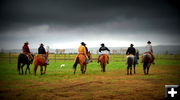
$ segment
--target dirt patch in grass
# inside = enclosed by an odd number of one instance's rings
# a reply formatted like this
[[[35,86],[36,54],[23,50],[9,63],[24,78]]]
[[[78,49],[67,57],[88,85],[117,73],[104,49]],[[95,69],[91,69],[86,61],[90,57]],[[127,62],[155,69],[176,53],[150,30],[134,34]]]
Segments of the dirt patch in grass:
[[[180,71],[180,66],[153,66],[150,70],[150,75],[144,75],[142,72],[142,68],[137,68],[137,73],[132,75],[126,75],[126,69],[117,70],[113,72],[113,71],[107,72],[102,74],[94,75],[82,75],[78,74],[76,78],[72,78],[60,80],[57,80],[53,82],[45,81],[41,82],[36,80],[26,80],[26,82],[22,81],[1,81],[0,84],[1,88],[0,89],[0,96],[1,100],[17,99],[18,100],[32,100],[36,99],[41,100],[51,100],[49,99],[58,100],[93,100],[106,100],[112,99],[117,100],[121,99],[122,100],[127,100],[131,99],[136,100],[143,100],[141,99],[148,100],[160,100],[164,99],[164,85],[169,84],[180,84],[179,81],[178,77],[180,76],[179,69]],[[51,77],[47,75],[47,78],[51,78]]]

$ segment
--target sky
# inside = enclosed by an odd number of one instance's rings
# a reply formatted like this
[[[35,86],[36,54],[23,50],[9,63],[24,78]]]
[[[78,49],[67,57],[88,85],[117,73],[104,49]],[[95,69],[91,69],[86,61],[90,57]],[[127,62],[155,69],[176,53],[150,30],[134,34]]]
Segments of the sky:
[[[132,42],[136,48],[136,46],[145,46],[148,40],[152,41],[152,45],[179,45],[180,41],[179,36],[180,38],[180,8],[178,0],[0,0],[0,48],[7,49],[21,49],[25,41],[29,41],[29,48],[38,48],[40,43],[42,43],[46,46],[48,46],[53,49],[78,48],[81,42],[85,42],[87,45],[87,47],[99,47],[102,42],[108,47],[128,47]]]

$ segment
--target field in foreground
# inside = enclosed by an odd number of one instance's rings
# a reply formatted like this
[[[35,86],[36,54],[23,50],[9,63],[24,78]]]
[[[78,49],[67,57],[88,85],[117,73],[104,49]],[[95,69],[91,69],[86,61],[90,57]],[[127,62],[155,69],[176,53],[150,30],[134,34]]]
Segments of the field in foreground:
[[[76,75],[73,75],[73,70],[72,68],[73,62],[51,62],[47,69],[47,73],[41,76],[38,68],[37,76],[33,76],[33,66],[31,66],[31,73],[23,76],[18,75],[17,70],[16,64],[0,63],[0,96],[1,100],[15,99],[20,100],[50,100],[48,99],[57,100],[68,100],[66,99],[75,100],[93,100],[91,99],[100,100],[110,99],[125,100],[160,100],[164,99],[164,85],[173,84],[180,84],[180,61],[172,60],[157,60],[156,65],[152,65],[150,69],[150,75],[143,75],[142,65],[140,63],[136,68],[136,74],[130,75],[126,75],[126,65],[122,62],[112,62],[108,65],[105,73],[100,72],[100,66],[95,62],[89,64],[87,70],[86,74],[82,75],[78,66]],[[65,67],[61,68],[60,65],[65,63]]]

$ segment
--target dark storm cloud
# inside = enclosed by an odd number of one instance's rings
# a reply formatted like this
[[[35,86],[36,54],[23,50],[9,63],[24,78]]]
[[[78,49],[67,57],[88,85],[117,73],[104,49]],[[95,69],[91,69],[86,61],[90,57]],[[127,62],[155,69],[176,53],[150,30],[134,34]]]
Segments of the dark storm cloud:
[[[136,19],[140,23],[146,21],[144,22],[148,21],[148,23],[142,23],[142,27],[145,24],[150,24],[146,26],[148,27],[146,28],[151,28],[154,26],[154,28],[159,28],[165,27],[164,24],[172,27],[172,25],[174,26],[179,25],[179,11],[178,7],[175,6],[173,2],[174,0],[170,2],[170,0],[150,0],[146,1],[142,0],[123,0],[125,1],[119,0],[47,0],[10,0],[12,1],[6,0],[5,2],[1,1],[1,13],[0,18],[1,24],[1,28],[5,28],[7,26],[12,26],[13,24],[20,23],[24,23],[32,25],[37,24],[60,24],[69,26],[80,25],[98,24],[110,21],[120,21]],[[161,27],[159,26],[164,25]]]
[[[11,41],[13,44],[17,39],[20,43],[31,38],[34,40],[34,44],[38,44],[35,42],[39,42],[37,37],[40,37],[47,42],[49,41],[60,42],[67,42],[73,39],[65,37],[75,37],[74,41],[84,39],[93,40],[99,40],[99,36],[103,36],[104,40],[123,40],[131,38],[135,41],[141,42],[145,43],[145,41],[150,40],[154,41],[158,43],[164,43],[166,42],[170,44],[176,43],[176,44],[180,42],[178,38],[180,36],[179,31],[180,33],[180,13],[179,4],[178,0],[3,0],[5,1],[0,0],[0,43],[8,43],[5,41]],[[61,34],[60,36],[56,34]]]

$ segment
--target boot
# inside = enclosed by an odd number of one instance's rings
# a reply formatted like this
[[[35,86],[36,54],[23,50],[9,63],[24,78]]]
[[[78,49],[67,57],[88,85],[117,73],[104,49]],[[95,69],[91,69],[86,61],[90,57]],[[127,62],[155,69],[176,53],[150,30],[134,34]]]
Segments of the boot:
[[[49,65],[48,60],[46,60],[46,65]]]

